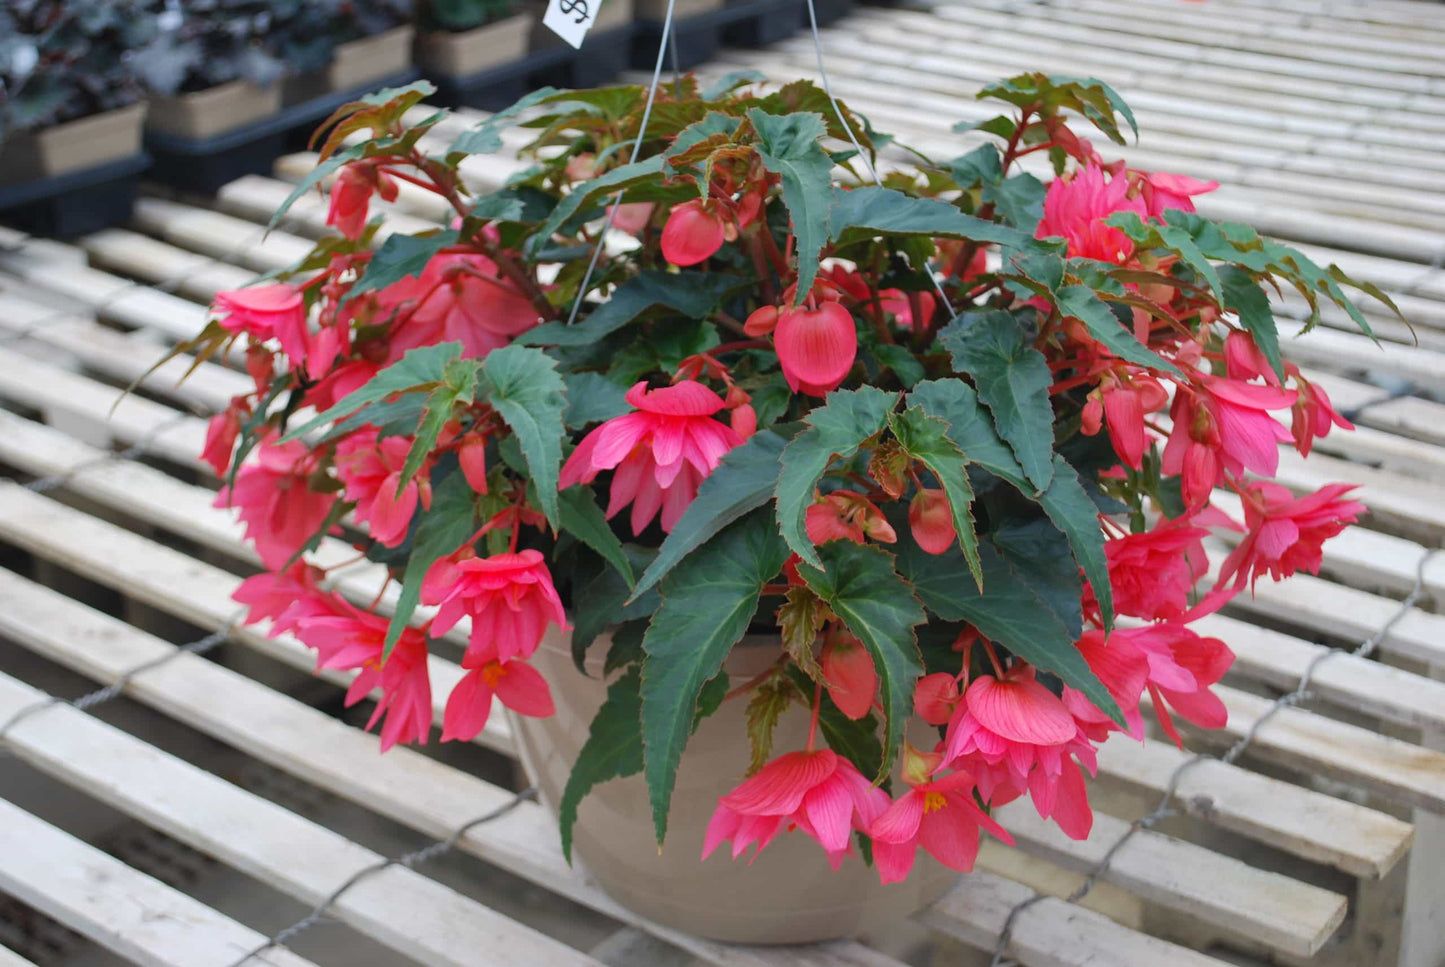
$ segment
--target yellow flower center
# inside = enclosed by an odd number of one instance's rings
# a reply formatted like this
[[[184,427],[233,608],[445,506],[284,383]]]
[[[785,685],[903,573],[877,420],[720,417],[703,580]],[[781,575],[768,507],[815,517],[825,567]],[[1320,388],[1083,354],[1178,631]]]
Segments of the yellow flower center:
[[[498,662],[493,661],[486,664],[480,670],[481,676],[484,682],[490,687],[495,689],[499,681],[505,676],[506,672],[502,665]]]
[[[942,793],[929,791],[924,795],[924,810],[925,814],[934,812],[944,808],[947,804],[945,797]]]

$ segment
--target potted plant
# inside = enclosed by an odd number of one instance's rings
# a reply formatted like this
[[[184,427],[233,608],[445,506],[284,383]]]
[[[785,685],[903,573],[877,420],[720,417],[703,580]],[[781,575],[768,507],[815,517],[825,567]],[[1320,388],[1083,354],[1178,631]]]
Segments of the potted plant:
[[[127,218],[134,195],[134,178],[145,166],[140,134],[146,108],[130,52],[148,41],[155,28],[154,19],[142,4],[39,0],[0,9],[0,211],[22,206],[21,220],[34,227],[66,234],[93,229]]]
[[[268,3],[257,0],[219,0],[209,3],[188,4],[166,18],[165,26],[137,63],[152,93],[152,108],[147,125],[148,133],[197,143],[252,127],[277,115],[282,103],[281,79],[288,71],[281,20]],[[317,66],[326,63],[318,48]]]
[[[305,4],[304,13],[308,33],[329,39],[332,45],[329,62],[323,68],[299,75],[286,81],[285,96],[288,103],[296,103],[332,93],[359,91],[399,77],[411,68],[415,29],[411,22],[413,11],[413,0],[326,0]]]
[[[418,27],[414,57],[425,75],[436,82],[439,97],[444,103],[491,109],[504,108],[524,92],[531,65],[527,60],[528,42],[534,18],[515,0],[421,0],[417,7]]]
[[[471,740],[500,705],[510,712],[526,766],[559,817],[562,842],[615,898],[652,919],[725,940],[780,942],[837,936],[926,902],[972,865],[981,833],[1010,841],[991,811],[1021,797],[1075,839],[1089,834],[1088,779],[1099,743],[1145,737],[1145,711],[1176,742],[1176,719],[1219,728],[1226,712],[1211,690],[1233,660],[1227,644],[1189,628],[1256,580],[1319,569],[1321,544],[1364,511],[1341,484],[1299,497],[1272,482],[1281,443],[1300,449],[1348,421],[1281,354],[1265,286],[1291,285],[1314,307],[1330,301],[1366,324],[1341,287],[1355,283],[1241,224],[1216,225],[1194,214],[1190,196],[1215,188],[1183,176],[1103,164],[1072,124],[1121,141],[1130,111],[1104,83],[1027,73],[983,90],[1005,110],[977,128],[997,139],[948,161],[898,161],[874,184],[878,134],[805,81],[767,93],[737,87],[701,94],[691,76],[659,90],[644,132],[644,88],[542,93],[460,135],[447,153],[421,154],[415,141],[439,119],[403,124],[426,85],[381,93],[338,117],[297,197],[333,175],[330,236],[288,276],[218,296],[212,322],[188,348],[209,355],[240,339],[256,386],[212,421],[205,450],[267,571],[245,580],[236,599],[317,650],[320,667],[358,670],[348,702],[374,692],[382,747],[429,739],[433,716],[428,650],[459,652],[464,674],[446,700],[441,740]],[[331,533],[343,533],[400,588],[392,610],[341,598],[306,556]],[[456,212],[451,226],[371,245],[370,197],[392,195],[399,179],[432,189]],[[526,109],[537,167],[483,197],[465,194],[455,168],[466,155],[500,150],[499,129]],[[1203,540],[1215,526],[1245,532],[1210,583]],[[1216,487],[1238,493],[1246,516],[1233,522],[1209,502]]]

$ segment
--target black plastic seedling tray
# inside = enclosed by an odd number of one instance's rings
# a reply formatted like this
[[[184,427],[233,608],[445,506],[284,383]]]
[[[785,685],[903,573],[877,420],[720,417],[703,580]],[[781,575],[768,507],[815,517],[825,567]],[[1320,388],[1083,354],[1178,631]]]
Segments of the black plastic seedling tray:
[[[535,86],[549,85],[562,88],[579,89],[601,86],[613,80],[629,67],[635,23],[626,24],[589,34],[581,49],[574,49],[567,45],[543,49],[539,54],[551,54],[556,58],[532,73],[531,81]]]
[[[813,0],[817,20],[820,27],[829,25],[845,17],[855,9],[856,4],[855,0]],[[806,1],[801,8],[801,25],[804,30],[809,30],[811,26]]]
[[[63,175],[0,187],[0,221],[35,234],[63,237],[77,236],[127,221],[131,215],[141,174],[151,165],[151,158],[144,153]]]
[[[716,14],[721,22],[721,40],[726,44],[744,47],[761,47],[777,43],[792,36],[807,17],[806,0],[749,0],[749,2],[730,4]]]
[[[436,103],[446,107],[468,107],[489,111],[498,111],[510,106],[528,92],[532,77],[540,71],[557,64],[571,52],[571,48],[542,50],[530,53],[516,60],[468,75],[452,75],[430,72],[427,77],[437,86]]]
[[[723,22],[719,15],[727,10],[709,12],[675,20],[672,25],[672,35],[676,53],[676,65],[670,51],[664,58],[664,69],[687,71],[700,65],[714,57],[720,45]],[[632,44],[631,66],[635,69],[650,70],[655,66],[663,25],[662,21],[640,20],[635,23],[635,32]]]
[[[304,148],[314,128],[338,107],[373,90],[410,83],[420,75],[414,68],[382,79],[366,87],[327,94],[284,108],[275,115],[214,137],[194,139],[156,132],[146,132],[146,147],[154,159],[154,172],[157,179],[179,188],[209,193],[244,175],[269,173],[276,158],[285,152]]]

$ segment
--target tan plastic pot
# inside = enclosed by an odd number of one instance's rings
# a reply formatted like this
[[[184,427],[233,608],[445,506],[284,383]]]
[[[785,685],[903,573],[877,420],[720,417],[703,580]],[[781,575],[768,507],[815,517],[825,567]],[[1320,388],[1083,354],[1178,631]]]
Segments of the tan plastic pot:
[[[43,130],[23,132],[0,143],[0,184],[10,184],[57,176],[83,170],[139,154],[141,147],[141,132],[147,109],[145,101],[64,123]]]
[[[406,70],[412,63],[415,29],[412,25],[402,25],[376,35],[340,44],[335,49],[332,62],[325,70],[287,79],[284,85],[284,102],[294,104],[330,93],[361,89]]]
[[[424,71],[454,77],[464,77],[517,60],[526,54],[533,18],[530,13],[520,13],[497,22],[461,32],[434,31],[417,34],[415,44],[416,62]]]
[[[272,116],[280,110],[282,90],[278,83],[263,88],[244,80],[235,80],[212,88],[171,97],[159,97],[152,101],[146,125],[148,130],[192,140],[202,140],[224,134]]]
[[[854,855],[846,859],[838,873],[832,872],[819,845],[797,832],[781,835],[752,863],[731,860],[727,843],[705,862],[699,862],[705,831],[718,799],[741,780],[749,759],[742,702],[733,701],[702,723],[681,760],[664,849],[657,850],[645,781],[640,775],[601,784],[582,802],[574,835],[574,856],[613,899],[650,920],[703,937],[739,943],[804,943],[855,935],[897,921],[942,896],[959,877],[921,852],[912,875],[906,882],[882,887],[875,872]],[[590,650],[589,677],[580,676],[571,661],[569,638],[552,627],[532,662],[550,683],[558,713],[547,720],[510,716],[524,767],[553,812],[606,690],[600,676],[608,642],[600,639]],[[733,682],[744,681],[770,665],[778,655],[775,639],[761,639],[736,648],[724,667]],[[774,747],[780,752],[804,747],[808,715],[795,707],[779,723]]]

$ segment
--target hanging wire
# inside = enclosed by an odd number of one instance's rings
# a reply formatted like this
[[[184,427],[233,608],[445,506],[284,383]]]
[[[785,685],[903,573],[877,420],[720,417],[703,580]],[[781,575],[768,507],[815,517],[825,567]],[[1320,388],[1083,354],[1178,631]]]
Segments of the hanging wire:
[[[84,712],[119,697],[137,676],[167,664],[184,655],[203,655],[226,641],[245,616],[247,609],[243,607],[226,620],[221,627],[201,638],[177,647],[167,654],[141,663],[125,671],[109,684],[73,699],[66,699],[50,696],[20,709],[0,725],[0,743],[4,743],[12,730],[22,722],[51,707],[66,706]],[[6,755],[12,754],[9,749],[3,749]]]
[[[881,179],[871,159],[864,150],[832,89],[826,68],[815,7],[815,0],[807,0],[810,25],[820,79],[834,112],[869,176],[876,186],[883,188]],[[928,267],[928,274],[940,301],[952,319],[957,319],[957,313],[948,298],[931,263]]]
[[[1151,812],[1129,824],[1128,828],[1110,847],[1080,885],[1064,901],[1074,905],[1087,896],[1108,871],[1115,857],[1135,834],[1179,813],[1172,805],[1180,783],[1185,774],[1202,763],[1212,761],[1232,765],[1249,749],[1264,726],[1280,713],[1314,696],[1309,688],[1314,676],[1324,663],[1344,655],[1366,659],[1375,653],[1397,624],[1408,615],[1425,595],[1425,574],[1427,565],[1439,551],[1439,547],[1424,550],[1417,563],[1413,587],[1387,621],[1372,635],[1353,650],[1327,650],[1320,653],[1307,665],[1294,689],[1278,698],[1222,755],[1197,754],[1183,762],[1171,774],[1160,802]],[[1006,955],[1018,919],[1025,910],[1051,897],[1046,894],[1037,894],[1011,908],[993,951],[990,967],[1021,967],[1020,963]]]
[[[318,903],[309,914],[270,937],[232,963],[228,967],[240,967],[266,951],[281,946],[309,928],[326,919],[330,910],[346,893],[359,884],[393,867],[412,868],[450,852],[468,832],[481,825],[503,818],[524,803],[535,799],[537,794],[535,787],[529,787],[516,794],[504,804],[458,827],[447,837],[427,846],[391,859],[381,860],[354,873]]]
[[[642,148],[672,35],[672,24],[676,0],[668,0],[654,68],[636,140],[632,149],[629,165],[637,162]],[[608,209],[604,223],[598,234],[597,241],[567,319],[567,325],[572,325],[575,321],[588,290],[588,286],[594,274],[618,208],[622,203],[626,192],[625,188],[618,191]],[[676,60],[674,47],[674,65]]]

